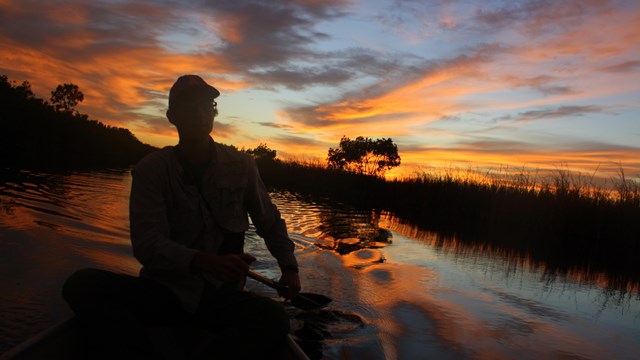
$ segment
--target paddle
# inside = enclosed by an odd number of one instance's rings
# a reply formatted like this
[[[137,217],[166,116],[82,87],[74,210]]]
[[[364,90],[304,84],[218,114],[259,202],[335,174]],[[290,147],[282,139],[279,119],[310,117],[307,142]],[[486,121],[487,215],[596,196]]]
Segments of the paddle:
[[[301,292],[291,299],[291,304],[296,307],[303,310],[315,310],[326,306],[333,300],[321,294]],[[253,279],[282,292],[286,291],[286,286],[281,285],[275,281],[252,271],[248,271],[248,276]]]

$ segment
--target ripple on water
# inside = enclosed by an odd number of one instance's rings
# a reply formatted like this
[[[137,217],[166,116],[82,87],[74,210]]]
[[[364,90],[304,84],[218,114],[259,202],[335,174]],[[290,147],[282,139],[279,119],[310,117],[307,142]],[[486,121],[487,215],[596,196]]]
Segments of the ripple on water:
[[[357,268],[363,268],[375,264],[381,263],[385,261],[383,254],[380,250],[374,249],[361,249],[349,253],[343,256],[343,260],[346,266]]]
[[[329,307],[314,313],[294,312],[294,328],[303,342],[313,359],[391,359],[483,357],[490,358],[562,354],[575,358],[579,356],[609,358],[634,358],[629,354],[637,354],[637,321],[626,320],[638,313],[637,299],[630,300],[624,319],[611,309],[597,309],[597,322],[572,311],[572,304],[565,304],[564,297],[574,286],[563,281],[557,288],[529,294],[538,287],[539,271],[514,276],[515,271],[499,272],[494,266],[479,267],[478,257],[464,258],[433,250],[439,238],[433,234],[426,237],[408,228],[404,233],[394,229],[395,241],[393,248],[391,233],[379,226],[391,227],[374,212],[350,209],[340,204],[313,203],[289,193],[271,193],[289,227],[291,237],[295,244],[304,291],[323,294],[335,300]],[[132,272],[139,266],[129,253],[127,207],[130,178],[128,174],[74,174],[67,176],[24,174],[0,184],[0,223],[3,267],[11,274],[10,281],[0,282],[0,316],[0,351],[9,342],[23,340],[37,327],[52,323],[67,307],[59,297],[59,288],[66,275],[79,266],[104,266]],[[280,275],[276,261],[271,257],[262,240],[252,230],[247,233],[246,250],[259,258],[251,267],[275,279]],[[589,312],[601,302],[589,287],[574,295],[581,312]],[[275,297],[275,292],[267,287],[268,294]],[[258,287],[256,283],[248,282],[248,287]]]
[[[315,311],[299,311],[294,317],[293,333],[307,354],[313,359],[318,359],[323,358],[323,351],[326,344],[331,344],[335,347],[342,343],[349,344],[356,340],[361,341],[367,335],[362,333],[368,331],[364,318],[358,314],[354,312],[332,309],[323,309]]]

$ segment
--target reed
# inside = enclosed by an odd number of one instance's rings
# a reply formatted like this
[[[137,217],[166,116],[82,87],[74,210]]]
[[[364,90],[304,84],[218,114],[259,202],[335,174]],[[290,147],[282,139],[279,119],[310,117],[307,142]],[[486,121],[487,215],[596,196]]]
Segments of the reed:
[[[506,168],[488,171],[470,169],[444,168],[425,171],[406,178],[391,180],[326,169],[321,163],[268,161],[259,163],[261,173],[268,186],[285,189],[309,196],[343,202],[358,207],[388,212],[424,230],[439,232],[470,244],[489,244],[567,268],[582,267],[619,274],[627,274],[640,282],[640,262],[636,261],[640,253],[640,185],[637,180],[628,178],[621,169],[617,178],[611,178],[605,183],[596,180],[594,174],[587,175],[560,168],[547,175],[522,170],[516,171]]]

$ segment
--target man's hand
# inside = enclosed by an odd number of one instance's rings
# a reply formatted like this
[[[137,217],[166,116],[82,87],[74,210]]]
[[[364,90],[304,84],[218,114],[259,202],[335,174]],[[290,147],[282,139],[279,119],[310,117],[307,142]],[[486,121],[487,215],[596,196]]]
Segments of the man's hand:
[[[279,295],[284,297],[290,299],[296,296],[301,289],[300,279],[297,271],[289,270],[284,270],[280,279],[279,284],[287,287],[287,292],[283,293],[282,291],[279,291]]]
[[[219,255],[203,252],[197,252],[193,260],[192,267],[197,270],[208,273],[223,282],[232,282],[241,280],[246,275],[249,270],[249,266],[256,258],[248,254],[233,254]]]

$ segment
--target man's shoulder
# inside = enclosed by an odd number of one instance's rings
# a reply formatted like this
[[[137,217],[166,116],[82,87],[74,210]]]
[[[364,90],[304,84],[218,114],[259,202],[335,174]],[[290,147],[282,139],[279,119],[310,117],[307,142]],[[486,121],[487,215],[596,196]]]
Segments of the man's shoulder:
[[[249,155],[239,150],[233,146],[219,143],[214,141],[217,157],[218,159],[224,162],[248,162],[252,159]]]
[[[142,158],[134,167],[134,170],[143,169],[155,169],[159,168],[163,164],[168,164],[171,162],[171,158],[176,155],[174,155],[174,146],[166,146],[166,147],[156,150]]]

